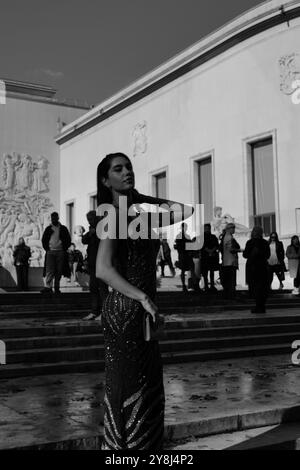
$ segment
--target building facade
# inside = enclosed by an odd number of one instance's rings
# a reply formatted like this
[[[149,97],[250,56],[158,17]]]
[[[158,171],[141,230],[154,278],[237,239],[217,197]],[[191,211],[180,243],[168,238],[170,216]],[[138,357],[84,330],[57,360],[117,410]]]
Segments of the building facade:
[[[300,231],[300,186],[297,181],[300,170],[300,90],[300,1],[270,0],[247,12],[203,39],[117,94],[63,127],[56,140],[60,147],[60,172],[60,182],[56,181],[53,185],[60,185],[60,213],[64,222],[75,225],[86,225],[85,213],[96,206],[96,169],[100,160],[108,153],[122,151],[132,158],[138,190],[192,204],[203,203],[205,221],[213,221],[216,225],[220,220],[234,218],[241,228],[240,237],[243,245],[246,239],[247,228],[259,223],[267,236],[274,229],[287,244],[290,236]],[[32,154],[40,154],[41,150],[32,150]]]
[[[59,132],[62,126],[74,120],[86,112],[87,108],[60,102],[55,99],[56,90],[50,87],[3,79],[1,83],[0,108],[0,252],[1,259],[0,280],[0,287],[14,285],[15,279],[15,273],[12,254],[13,248],[18,242],[19,237],[23,237],[31,249],[31,268],[42,268],[44,263],[44,251],[41,244],[41,239],[44,228],[49,224],[50,213],[55,210],[59,212],[60,202],[60,178],[59,147],[55,141],[55,137]],[[31,274],[35,271],[31,269]]]

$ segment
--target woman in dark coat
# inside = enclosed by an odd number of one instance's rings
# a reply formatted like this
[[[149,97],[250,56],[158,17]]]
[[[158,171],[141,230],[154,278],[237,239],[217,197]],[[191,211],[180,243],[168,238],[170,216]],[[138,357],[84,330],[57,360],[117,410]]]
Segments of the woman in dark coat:
[[[286,271],[284,260],[285,254],[283,243],[279,240],[277,232],[271,232],[269,240],[270,253],[270,257],[268,261],[269,267],[269,275],[270,289],[273,281],[274,272],[278,278],[280,285],[279,289],[283,289],[283,281],[285,278],[284,272]]]
[[[268,260],[270,257],[270,248],[268,242],[263,239],[263,231],[261,227],[254,227],[251,234],[251,239],[247,241],[243,256],[247,259],[246,268],[246,282],[249,287],[249,293],[255,299],[256,305],[252,312],[253,313],[265,313],[265,305],[269,289],[269,277]]]

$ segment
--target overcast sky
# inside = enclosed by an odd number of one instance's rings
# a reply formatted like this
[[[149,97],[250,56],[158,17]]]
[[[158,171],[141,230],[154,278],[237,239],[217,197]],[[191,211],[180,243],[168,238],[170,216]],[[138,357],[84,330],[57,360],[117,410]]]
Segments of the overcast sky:
[[[1,0],[0,55],[1,59],[0,78],[8,78],[46,84],[57,88],[59,97],[75,99],[93,104],[97,104],[206,35],[242,13],[260,3],[260,0],[61,0]]]

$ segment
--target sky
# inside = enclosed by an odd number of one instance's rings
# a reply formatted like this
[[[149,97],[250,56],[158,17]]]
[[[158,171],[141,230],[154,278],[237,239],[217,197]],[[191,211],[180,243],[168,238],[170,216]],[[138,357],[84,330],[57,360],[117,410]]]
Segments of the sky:
[[[0,77],[45,84],[57,89],[57,97],[69,99],[96,105],[128,85],[232,19],[259,4],[261,0],[53,0],[1,0],[0,54],[1,60]]]

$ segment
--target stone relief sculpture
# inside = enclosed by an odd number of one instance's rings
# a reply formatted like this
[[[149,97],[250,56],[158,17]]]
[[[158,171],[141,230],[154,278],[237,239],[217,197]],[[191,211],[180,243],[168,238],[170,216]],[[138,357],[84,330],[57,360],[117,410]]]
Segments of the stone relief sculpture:
[[[14,184],[15,166],[16,162],[13,159],[11,155],[7,154],[5,154],[3,160],[2,166],[3,168],[2,175],[4,183],[4,189],[6,190],[10,190],[12,189]]]
[[[236,222],[235,223],[235,219],[229,214],[226,214],[222,215],[222,207],[218,206],[217,205],[214,209],[214,217],[212,221],[211,222],[212,233],[213,233],[218,237],[220,236],[228,223],[234,223],[236,228],[236,234],[239,235],[246,235],[250,232],[249,228],[243,225]]]
[[[33,171],[33,188],[34,192],[40,192],[47,191],[48,189],[48,181],[49,183],[48,174],[48,161],[44,157],[40,157],[37,163],[34,164]]]
[[[15,164],[16,180],[16,187],[17,191],[21,191],[21,192],[29,188],[30,188],[31,184],[32,164],[32,160],[30,156],[28,155],[21,155],[23,156],[18,156],[18,158]]]
[[[42,248],[41,239],[44,230],[50,222],[50,214],[52,211],[52,203],[45,193],[49,192],[49,173],[48,169],[49,161],[43,156],[38,156],[36,161],[28,154],[3,154],[3,156],[0,167],[0,255],[3,267],[12,266],[13,262],[12,253],[13,247],[17,244],[20,237],[24,238],[27,245],[31,247],[32,256],[31,261],[31,266],[43,266],[44,262],[44,252]]]
[[[300,54],[298,53],[287,54],[279,58],[280,76],[280,90],[285,94],[289,95],[293,93],[294,89],[292,88],[292,84],[295,80],[300,79]]]
[[[147,150],[148,143],[147,134],[147,123],[146,121],[142,121],[135,126],[132,133],[133,141],[133,153],[134,157],[138,156],[145,153]]]

